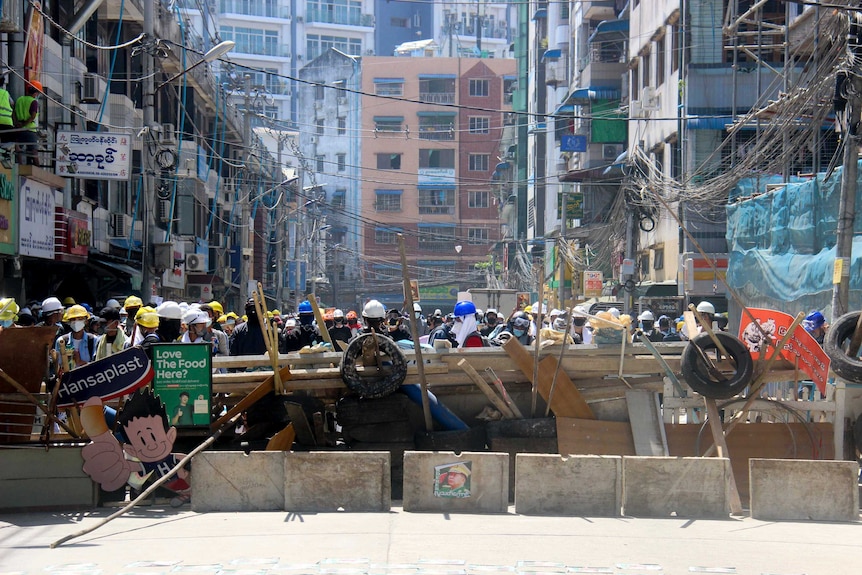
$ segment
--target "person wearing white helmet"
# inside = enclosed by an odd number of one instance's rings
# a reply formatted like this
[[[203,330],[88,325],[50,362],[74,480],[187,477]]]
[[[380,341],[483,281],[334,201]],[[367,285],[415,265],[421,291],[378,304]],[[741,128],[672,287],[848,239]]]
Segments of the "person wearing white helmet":
[[[57,338],[67,332],[62,323],[64,308],[58,297],[47,297],[42,303],[41,308],[41,322],[36,325],[43,326],[54,326],[58,328]]]
[[[156,312],[159,318],[159,326],[155,333],[162,342],[173,342],[178,340],[181,334],[181,326],[183,313],[178,303],[174,301],[164,301],[156,308]]]
[[[208,341],[208,328],[211,322],[209,314],[198,308],[192,308],[183,315],[183,322],[187,328],[181,339],[181,343],[199,343]]]
[[[110,308],[115,310],[119,312],[121,306],[117,299],[111,298],[105,303],[104,307]]]
[[[632,336],[632,342],[636,342],[641,341],[641,338],[645,337],[652,342],[662,341],[664,336],[659,330],[655,329],[655,316],[651,310],[647,309],[640,314],[637,319],[640,323],[640,328],[635,330],[634,334]]]
[[[351,329],[344,323],[345,315],[342,309],[335,309],[332,314],[333,322],[333,326],[329,330],[330,339],[333,343],[333,348],[337,351],[343,351],[342,347],[336,342],[348,342],[352,337]]]
[[[572,310],[572,328],[571,332],[576,344],[588,344],[592,343],[592,332],[587,323],[587,311],[584,306],[578,305]]]
[[[714,320],[716,311],[714,305],[710,302],[706,300],[702,300],[697,305],[695,311],[708,325],[714,327]],[[684,324],[680,332],[680,336],[684,341],[689,339],[694,336],[689,334],[687,328]],[[697,331],[696,335],[702,332],[703,328],[700,321],[696,319],[697,327]]]

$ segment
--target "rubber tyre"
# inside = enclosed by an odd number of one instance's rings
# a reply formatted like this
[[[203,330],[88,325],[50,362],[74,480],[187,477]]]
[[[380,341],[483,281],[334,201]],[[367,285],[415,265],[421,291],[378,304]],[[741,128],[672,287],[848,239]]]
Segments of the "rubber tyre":
[[[340,374],[347,387],[361,397],[366,398],[378,398],[386,396],[398,390],[406,378],[407,370],[407,361],[402,351],[392,339],[381,335],[377,335],[377,343],[380,353],[389,357],[385,360],[388,365],[389,373],[381,377],[362,377],[357,370],[357,361],[362,355],[363,342],[376,335],[371,333],[365,333],[355,338],[344,352],[340,367]]]
[[[754,367],[750,353],[742,341],[728,333],[719,331],[714,333],[736,364],[736,372],[725,381],[717,381],[712,377],[701,359],[699,354],[692,346],[696,345],[705,351],[715,350],[716,346],[709,334],[702,333],[691,339],[681,355],[681,371],[688,385],[695,391],[708,398],[719,399],[727,399],[733,397],[741,392],[751,383]]]
[[[846,356],[845,348],[853,336],[860,312],[856,311],[843,315],[831,325],[826,334],[824,342],[824,350],[831,360],[831,369],[837,375],[853,383],[862,383],[862,359]]]

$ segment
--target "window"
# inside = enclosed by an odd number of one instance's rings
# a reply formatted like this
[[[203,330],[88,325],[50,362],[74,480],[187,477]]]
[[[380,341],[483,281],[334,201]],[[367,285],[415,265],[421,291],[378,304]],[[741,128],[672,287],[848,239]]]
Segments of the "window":
[[[338,172],[344,172],[346,168],[346,153],[339,153],[336,155],[337,161],[337,168]]]
[[[333,194],[331,206],[336,209],[343,209],[346,204],[346,194],[347,190],[343,188],[336,188]]]
[[[419,121],[419,138],[426,140],[455,140],[455,115],[447,115],[445,116],[420,116]]]
[[[316,134],[319,136],[323,136],[325,132],[325,122],[323,119],[320,119],[316,120]]]
[[[307,60],[311,60],[332,48],[334,48],[349,55],[360,56],[362,51],[362,39],[341,37],[325,35],[318,35],[308,34],[306,40],[306,54]]]
[[[419,269],[417,274],[419,279],[432,280],[436,280],[440,278],[451,274],[456,271],[455,262],[452,260],[418,260]]]
[[[393,96],[402,96],[404,83],[403,80],[379,81],[375,80],[375,91],[376,95]]]
[[[388,170],[401,170],[401,158],[402,154],[398,153],[382,153],[380,154],[376,154],[377,158],[377,169]]]
[[[513,101],[513,94],[515,90],[517,84],[515,78],[508,77],[504,78],[503,87],[503,103],[507,105],[511,105]]]
[[[642,57],[642,64],[641,68],[642,72],[642,84],[644,88],[648,87],[653,86],[652,82],[651,53],[647,50]]]
[[[469,117],[469,130],[471,134],[488,134],[490,130],[490,117]]]
[[[486,79],[469,79],[469,95],[475,97],[487,97],[489,94],[489,81]]]
[[[418,206],[419,214],[443,215],[454,214],[455,210],[455,189],[419,189],[418,194]]]
[[[375,210],[378,212],[394,212],[401,211],[401,190],[375,190]]]
[[[455,151],[450,149],[419,149],[419,168],[455,168]]]
[[[664,267],[664,248],[658,248],[653,251],[653,270],[662,270]]]
[[[323,101],[325,97],[325,86],[321,84],[314,85],[314,97],[316,101]]]
[[[485,208],[489,207],[489,192],[485,190],[480,190],[478,191],[472,191],[468,192],[468,207],[473,208]]]
[[[337,120],[337,134],[340,135],[345,135],[346,133],[346,118],[344,117],[338,117]]]
[[[671,71],[672,73],[677,71],[679,62],[680,38],[680,28],[678,24],[674,24],[671,28]]]
[[[428,78],[424,79],[420,78],[420,100],[427,103],[446,104],[450,104],[455,102],[455,76],[448,78]]]
[[[400,231],[400,230],[385,228],[375,228],[375,243],[385,245],[394,245],[397,241],[397,235]]]
[[[390,17],[390,26],[398,28],[405,28],[409,27],[409,19],[405,18],[395,17]]]
[[[656,40],[656,86],[659,86],[664,83],[665,79],[666,61],[666,53],[665,36],[663,35]]]
[[[403,131],[403,117],[391,117],[374,117],[375,127],[376,132],[399,132]]]
[[[428,225],[426,226],[421,226],[419,230],[418,241],[420,249],[432,251],[444,251],[449,252],[452,248],[452,244],[455,240],[455,226],[444,226]]]
[[[243,27],[225,26],[221,26],[221,35],[224,40],[231,40],[236,43],[235,52],[270,56],[278,56],[279,40],[279,35],[278,31],[270,30],[265,30]]]
[[[640,79],[639,64],[637,60],[631,68],[630,77],[630,84],[631,90],[630,97],[630,101],[640,101]]]
[[[489,238],[488,229],[486,228],[468,228],[468,243],[474,245],[487,243]]]
[[[489,171],[489,154],[469,154],[468,171]]]

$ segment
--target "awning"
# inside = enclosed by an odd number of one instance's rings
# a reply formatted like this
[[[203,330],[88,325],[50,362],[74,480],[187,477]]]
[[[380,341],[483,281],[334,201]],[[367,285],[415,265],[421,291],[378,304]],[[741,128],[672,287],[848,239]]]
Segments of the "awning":
[[[546,19],[547,17],[547,9],[545,8],[539,8],[534,14],[531,20]]]
[[[422,190],[452,190],[456,189],[456,184],[449,182],[422,182],[417,184],[417,189]]]
[[[588,42],[595,42],[619,40],[627,39],[629,30],[629,20],[609,20],[601,22],[598,24],[593,34],[589,37]]]
[[[418,77],[420,80],[435,79],[454,79],[458,76],[455,74],[419,74]]]
[[[693,130],[719,130],[723,131],[727,129],[727,127],[733,125],[733,120],[731,116],[721,116],[717,117],[692,117],[687,120],[687,128]]]
[[[418,111],[416,116],[423,117],[446,117],[450,118],[456,116],[458,112],[450,111]]]
[[[380,189],[376,189],[378,190],[375,190],[375,194],[380,195],[399,195],[403,194],[403,190]]]
[[[557,116],[563,114],[573,114],[576,107],[572,104],[562,104],[554,111],[553,115]]]
[[[374,78],[372,83],[379,84],[404,83],[404,78]]]
[[[555,60],[561,58],[562,54],[561,49],[553,49],[545,51],[542,57],[542,61],[549,60]]]
[[[113,272],[117,272],[130,278],[135,277],[141,278],[143,273],[139,270],[131,266],[123,264],[90,257],[88,263],[107,268]]]
[[[421,222],[417,224],[417,227],[422,228],[453,228],[457,225],[453,223],[427,223]]]
[[[374,122],[403,122],[405,116],[374,116],[373,119]]]
[[[563,104],[586,105],[593,101],[600,100],[618,100],[621,96],[619,88],[605,87],[589,87],[579,89],[572,92],[563,100]]]

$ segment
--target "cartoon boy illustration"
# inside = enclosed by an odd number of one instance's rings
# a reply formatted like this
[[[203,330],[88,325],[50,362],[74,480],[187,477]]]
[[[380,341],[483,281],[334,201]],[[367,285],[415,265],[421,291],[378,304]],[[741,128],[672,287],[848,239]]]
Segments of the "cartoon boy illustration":
[[[125,442],[121,445],[105,424],[101,400],[97,397],[88,399],[81,412],[82,425],[92,441],[81,450],[85,462],[82,470],[107,491],[117,490],[126,483],[139,488],[150,476],[161,477],[169,473],[182,459],[183,454],[171,453],[177,433],[176,428],[169,426],[165,405],[149,389],[143,388],[134,394],[124,405],[118,416],[118,429]],[[189,471],[181,467],[174,478],[164,486],[184,496],[189,490]]]

